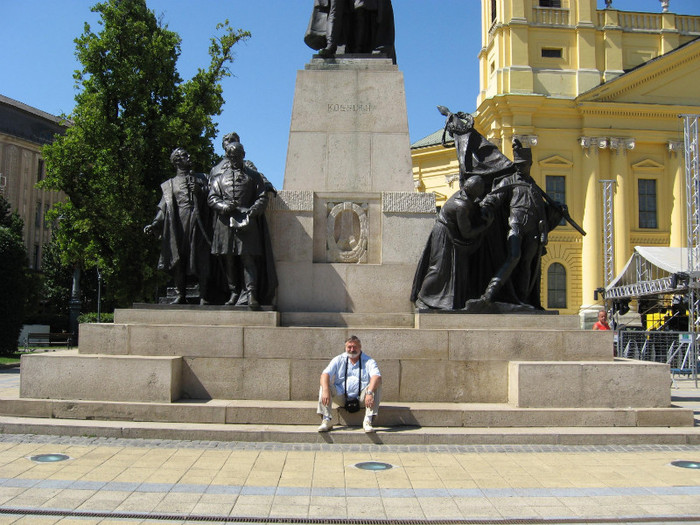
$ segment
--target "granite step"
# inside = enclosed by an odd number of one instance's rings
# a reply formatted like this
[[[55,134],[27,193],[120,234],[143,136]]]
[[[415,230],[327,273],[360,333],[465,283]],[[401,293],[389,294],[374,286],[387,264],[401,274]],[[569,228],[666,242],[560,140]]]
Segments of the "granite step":
[[[365,434],[360,426],[336,426],[332,432],[318,433],[315,425],[257,425],[115,421],[93,420],[92,421],[0,416],[0,433],[13,434],[31,434],[173,440],[230,441],[250,442],[351,444],[424,445],[436,446],[445,445],[584,445],[588,446],[649,444],[660,445],[700,445],[700,427],[661,428],[657,427],[570,427],[548,428],[475,428],[467,430],[460,427],[418,427],[414,426],[388,427],[377,425],[376,433]]]
[[[92,420],[197,424],[255,425],[317,425],[319,421],[314,401],[222,400],[183,400],[171,403],[156,403],[12,398],[0,399],[0,416],[42,418],[61,420]],[[432,428],[456,428],[469,429],[488,428],[627,427],[693,427],[693,410],[678,407],[656,408],[518,408],[508,404],[490,403],[406,403],[385,402],[376,421],[378,425],[391,428],[413,427]],[[352,414],[338,408],[336,420],[351,426],[361,424],[363,411]]]

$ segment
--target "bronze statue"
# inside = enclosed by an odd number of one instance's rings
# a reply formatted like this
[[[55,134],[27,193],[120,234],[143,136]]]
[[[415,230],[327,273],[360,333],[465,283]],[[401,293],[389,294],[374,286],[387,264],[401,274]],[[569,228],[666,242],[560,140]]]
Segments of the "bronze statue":
[[[564,218],[580,233],[586,234],[570,217],[566,206],[555,202],[538,186],[529,174],[532,163],[531,152],[518,141],[514,141],[515,162],[509,160],[497,148],[474,129],[472,115],[451,112],[440,105],[438,110],[447,117],[442,142],[448,148],[446,137],[449,132],[454,138],[460,169],[460,190],[447,201],[439,215],[417,269],[411,299],[419,309],[463,310],[475,313],[502,313],[541,310],[540,297],[541,258],[544,254],[549,232]],[[487,194],[480,193],[474,178],[482,181]]]
[[[464,307],[466,301],[480,292],[478,285],[479,279],[474,276],[482,269],[469,263],[473,255],[480,247],[483,233],[488,227],[492,219],[488,217],[483,217],[479,203],[484,191],[483,179],[479,176],[472,176],[465,183],[463,187],[449,198],[441,208],[419,263],[414,279],[411,300],[420,309],[458,310]]]
[[[194,276],[198,279],[200,294],[200,304],[207,304],[207,284],[209,276],[210,241],[207,199],[207,181],[204,175],[191,172],[190,155],[182,148],[176,148],[171,155],[171,161],[176,169],[176,175],[161,185],[162,197],[158,205],[159,210],[152,223],[143,228],[146,234],[160,232],[162,240],[158,268],[172,271],[177,293],[173,304],[186,304],[186,288],[188,276]]]
[[[319,51],[319,55],[326,58],[334,57],[340,45],[344,45],[344,54],[372,54],[386,56],[396,64],[394,16],[391,0],[314,0],[314,7],[308,28],[304,39],[308,46]]]
[[[541,258],[546,252],[549,232],[555,228],[563,217],[581,233],[586,234],[571,218],[565,205],[554,202],[535,182],[530,175],[532,160],[531,149],[523,147],[519,139],[513,139],[513,150],[516,173],[495,179],[492,190],[484,199],[481,205],[488,217],[500,214],[501,218],[496,220],[498,237],[506,242],[501,244],[506,250],[492,250],[501,254],[493,260],[499,265],[480,299],[487,303],[501,301],[542,310],[540,295],[541,267]]]
[[[229,294],[227,305],[247,306],[255,310],[262,304],[273,304],[277,281],[269,234],[264,214],[268,199],[264,176],[244,163],[245,151],[241,142],[231,141],[225,145],[226,160],[216,168],[210,181],[208,202],[214,213],[214,228],[211,246],[211,254],[223,258]]]

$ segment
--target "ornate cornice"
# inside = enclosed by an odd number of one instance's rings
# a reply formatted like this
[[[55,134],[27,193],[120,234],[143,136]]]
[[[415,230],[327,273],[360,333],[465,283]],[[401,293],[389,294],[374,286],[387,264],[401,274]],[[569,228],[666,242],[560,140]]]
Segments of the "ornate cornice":
[[[521,142],[524,147],[533,147],[538,145],[538,135],[529,135],[513,134],[513,140],[517,139]]]
[[[590,148],[604,149],[609,146],[609,139],[606,137],[594,137],[581,136],[579,139],[579,144],[583,149],[590,150]]]
[[[625,152],[628,150],[633,150],[636,145],[635,138],[617,137],[610,137],[610,149],[616,151],[616,153]]]
[[[673,155],[682,154],[684,153],[684,141],[678,140],[669,140],[667,143],[667,148],[669,153]]]

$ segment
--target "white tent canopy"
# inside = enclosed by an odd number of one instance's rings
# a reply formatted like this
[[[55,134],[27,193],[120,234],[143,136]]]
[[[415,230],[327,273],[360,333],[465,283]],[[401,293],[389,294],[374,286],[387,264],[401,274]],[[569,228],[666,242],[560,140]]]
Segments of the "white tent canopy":
[[[688,264],[688,255],[687,248],[659,247],[637,246],[624,268],[606,288],[606,298],[631,298],[640,296],[673,293],[684,293],[687,288],[687,281],[672,279],[673,274],[687,272]]]

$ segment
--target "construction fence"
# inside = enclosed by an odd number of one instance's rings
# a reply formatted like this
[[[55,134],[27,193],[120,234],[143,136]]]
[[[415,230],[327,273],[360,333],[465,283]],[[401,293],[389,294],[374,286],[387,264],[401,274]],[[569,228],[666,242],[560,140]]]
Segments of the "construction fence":
[[[615,344],[615,355],[621,357],[669,364],[673,374],[689,374],[698,373],[698,344],[691,345],[693,334],[689,332],[621,330],[616,333]]]

